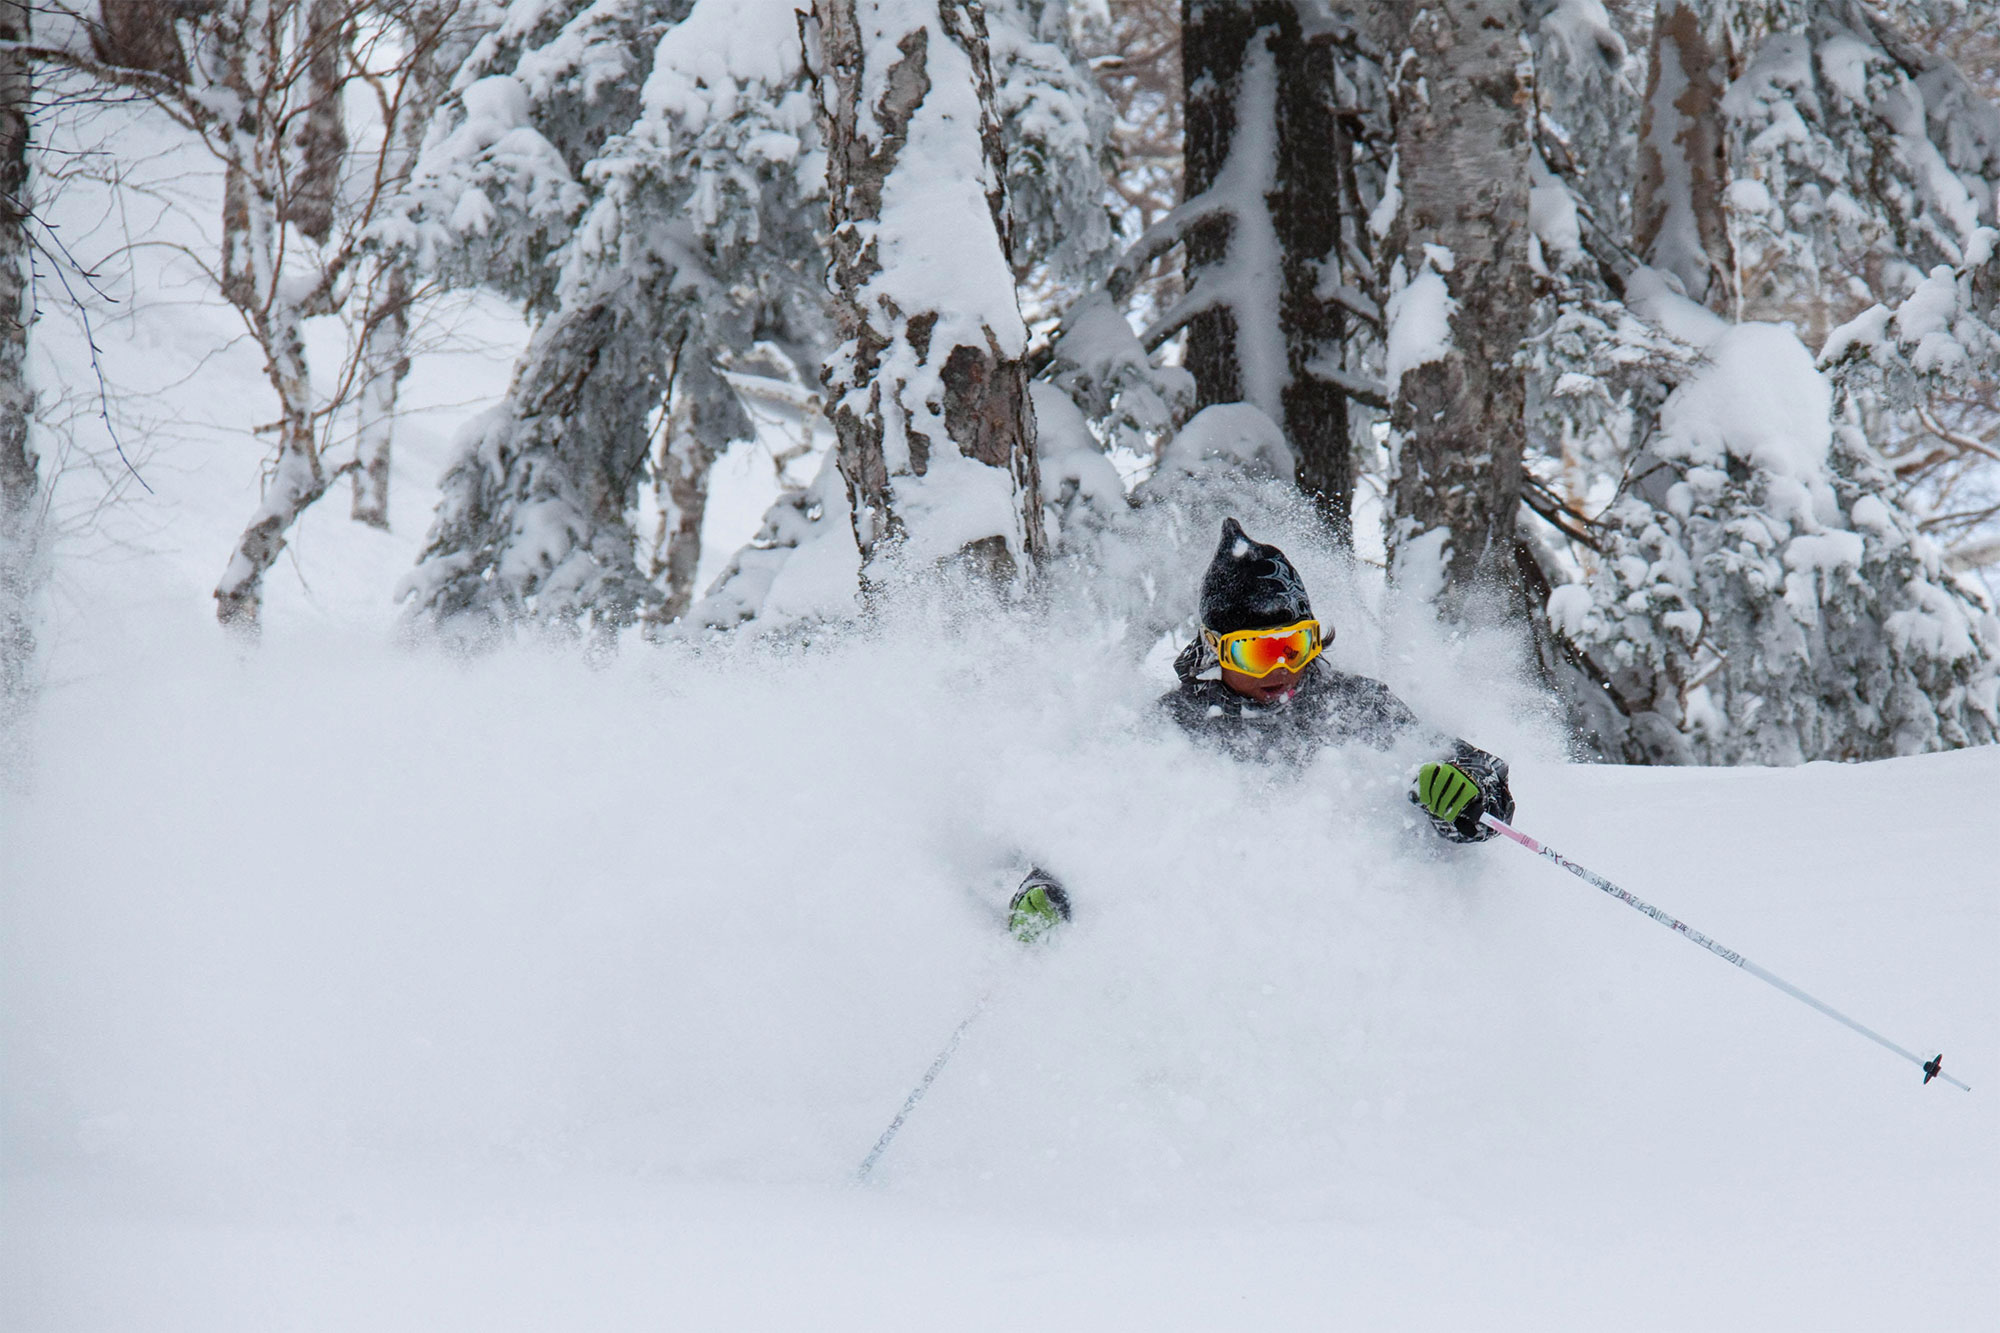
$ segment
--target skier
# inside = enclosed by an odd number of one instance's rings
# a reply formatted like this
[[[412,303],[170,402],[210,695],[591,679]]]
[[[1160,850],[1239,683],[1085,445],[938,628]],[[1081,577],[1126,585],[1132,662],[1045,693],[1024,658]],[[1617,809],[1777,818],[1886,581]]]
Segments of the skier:
[[[1252,540],[1233,517],[1228,519],[1200,590],[1200,633],[1175,660],[1179,685],[1160,699],[1164,711],[1192,736],[1247,760],[1302,763],[1323,745],[1358,742],[1383,751],[1407,738],[1420,738],[1437,757],[1421,765],[1409,795],[1443,838],[1459,843],[1481,842],[1495,835],[1479,821],[1485,813],[1510,823],[1515,813],[1503,759],[1425,726],[1405,703],[1379,681],[1336,670],[1319,657],[1331,633],[1316,620],[1297,572],[1279,548]],[[1010,929],[1026,941],[1071,916],[1069,899],[1058,882],[1038,868],[1031,871],[1010,903]]]

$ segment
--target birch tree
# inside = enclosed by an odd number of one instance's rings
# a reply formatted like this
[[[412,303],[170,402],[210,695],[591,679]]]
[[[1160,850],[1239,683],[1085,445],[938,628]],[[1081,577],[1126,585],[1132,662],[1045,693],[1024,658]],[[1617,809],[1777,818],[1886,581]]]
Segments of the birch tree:
[[[832,282],[843,343],[824,372],[865,587],[879,585],[883,560],[893,549],[913,568],[959,559],[999,582],[1022,579],[1046,545],[1025,357],[1028,341],[1014,289],[1005,159],[983,12],[968,0],[818,0],[809,37],[827,153]]]
[[[34,303],[30,266],[28,148],[33,89],[31,62],[8,45],[0,45],[0,732],[9,726],[28,696],[36,641],[33,623],[33,605],[39,567],[42,505],[38,461],[29,438],[35,400],[26,378],[28,338]],[[22,0],[0,0],[0,44],[27,42],[32,12]]]
[[[421,281],[407,249],[393,245],[381,247],[370,258],[360,325],[355,401],[357,422],[350,514],[354,521],[386,530],[389,526],[389,493],[396,415],[401,383],[409,372],[412,307]],[[492,18],[479,7],[456,0],[423,0],[398,14],[401,21],[384,38],[406,42],[407,78],[388,83],[372,82],[385,140],[381,162],[383,192],[393,194],[408,185],[427,128],[453,77]]]
[[[261,495],[213,592],[221,624],[253,632],[261,612],[263,582],[301,513],[325,494],[330,477],[322,452],[336,406],[315,395],[305,336],[306,321],[345,309],[375,219],[387,195],[396,136],[388,136],[363,158],[346,141],[343,102],[348,88],[365,81],[400,101],[414,71],[399,43],[372,43],[365,59],[354,43],[359,23],[394,24],[409,6],[399,0],[218,0],[173,11],[124,9],[105,12],[105,23],[71,14],[84,40],[24,49],[31,58],[141,97],[196,138],[224,170],[217,257],[209,269],[221,298],[237,311],[263,360],[278,412],[261,430],[276,440],[264,470]],[[113,63],[129,56],[143,66]]]

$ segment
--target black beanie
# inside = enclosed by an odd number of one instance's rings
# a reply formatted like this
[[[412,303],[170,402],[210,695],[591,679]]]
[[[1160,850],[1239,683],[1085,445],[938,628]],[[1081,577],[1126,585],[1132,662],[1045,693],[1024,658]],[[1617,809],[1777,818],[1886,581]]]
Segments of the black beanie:
[[[1202,583],[1199,609],[1201,625],[1217,635],[1241,630],[1281,627],[1313,617],[1310,604],[1297,572],[1279,548],[1251,540],[1233,516],[1223,522],[1221,540]]]

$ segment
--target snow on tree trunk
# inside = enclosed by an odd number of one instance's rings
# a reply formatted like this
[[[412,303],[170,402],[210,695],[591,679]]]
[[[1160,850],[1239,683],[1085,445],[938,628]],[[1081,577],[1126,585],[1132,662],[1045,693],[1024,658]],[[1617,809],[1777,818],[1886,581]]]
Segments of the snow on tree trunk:
[[[1248,5],[1220,0],[1187,0],[1183,7],[1183,82],[1187,90],[1184,201],[1209,196],[1228,205],[1191,229],[1187,238],[1188,320],[1187,366],[1196,379],[1200,406],[1246,400],[1280,424],[1299,459],[1297,483],[1313,499],[1339,543],[1349,541],[1353,474],[1345,391],[1323,369],[1337,364],[1346,326],[1342,306],[1323,289],[1340,240],[1343,156],[1351,150],[1335,111],[1333,48],[1327,40],[1307,41],[1296,4],[1271,0]]]
[[[364,315],[357,392],[357,445],[350,516],[355,521],[386,530],[389,526],[389,495],[395,421],[400,386],[409,371],[413,262],[407,250],[390,245],[376,259],[369,288],[369,303]],[[412,47],[386,132],[392,139],[381,157],[384,184],[403,189],[415,169],[424,135],[458,67],[465,61],[477,31],[478,14],[455,0],[431,0],[408,11],[406,37]]]
[[[352,483],[351,519],[386,531],[389,527],[389,491],[394,426],[400,382],[409,373],[409,265],[402,256],[391,256],[377,266],[363,336],[357,394],[357,453]]]
[[[29,117],[33,91],[30,63],[24,56],[0,48],[0,736],[28,699],[36,639],[32,618],[39,568],[42,502],[37,459],[28,439],[35,401],[27,380],[26,353],[33,303],[27,222]],[[31,19],[28,5],[13,0],[0,1],[0,42],[27,41]]]
[[[1014,286],[1004,158],[982,11],[969,0],[819,0],[810,35],[827,152],[833,286],[843,344],[825,369],[839,460],[866,580],[893,548],[914,567],[959,558],[1001,582],[1021,578],[1045,546],[1022,323]]]
[[[1456,617],[1475,607],[1514,610],[1520,589],[1515,536],[1525,431],[1523,371],[1514,363],[1528,329],[1534,294],[1529,263],[1529,120],[1518,6],[1497,0],[1452,0],[1439,5],[1399,7],[1391,50],[1400,50],[1395,71],[1396,151],[1400,204],[1387,239],[1396,263],[1391,275],[1385,372],[1393,394],[1387,538],[1393,576],[1405,590]]]
[[[219,622],[239,629],[254,630],[260,614],[262,579],[284,549],[286,533],[302,512],[325,493],[326,483],[314,431],[314,401],[304,343],[305,302],[325,292],[303,287],[281,269],[286,249],[281,212],[286,191],[281,107],[288,75],[284,26],[272,0],[232,0],[221,23],[222,53],[227,65],[222,86],[238,98],[237,114],[217,127],[228,157],[223,242],[223,291],[246,319],[266,359],[266,374],[279,399],[277,459],[264,483],[263,496],[215,590]]]
[[[1635,189],[1633,246],[1650,264],[1679,278],[1687,295],[1715,310],[1734,313],[1734,262],[1722,200],[1729,183],[1719,108],[1726,76],[1722,51],[1708,40],[1698,7],[1683,0],[1664,0],[1657,8],[1640,136],[1640,170]]]

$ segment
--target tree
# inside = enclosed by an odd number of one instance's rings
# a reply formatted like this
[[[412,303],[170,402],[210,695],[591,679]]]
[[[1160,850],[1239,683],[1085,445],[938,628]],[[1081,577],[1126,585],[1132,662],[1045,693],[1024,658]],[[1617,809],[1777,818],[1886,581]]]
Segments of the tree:
[[[1640,141],[1640,165],[1634,205],[1633,247],[1653,266],[1678,278],[1688,296],[1718,311],[1733,311],[1735,271],[1722,200],[1729,183],[1719,104],[1728,75],[1721,46],[1704,27],[1699,7],[1682,0],[1666,0],[1656,7]]]
[[[361,321],[355,399],[358,416],[350,514],[354,521],[386,530],[389,526],[389,489],[396,411],[401,382],[410,369],[409,339],[419,279],[407,250],[392,244],[380,247],[371,259]],[[401,13],[398,28],[376,38],[406,41],[409,77],[389,85],[372,83],[388,150],[382,157],[383,189],[393,194],[410,181],[425,132],[452,79],[491,19],[476,6],[453,0],[423,0]]]
[[[1660,219],[1647,248],[1664,270],[1648,270],[1591,223],[1587,206],[1543,207],[1540,240],[1552,255],[1565,216],[1573,250],[1596,258],[1555,267],[1558,312],[1536,375],[1547,387],[1543,421],[1563,421],[1562,445],[1595,480],[1575,489],[1597,512],[1542,504],[1571,546],[1575,581],[1550,578],[1549,620],[1596,688],[1589,730],[1600,753],[1639,761],[1768,762],[1869,757],[1978,742],[1995,736],[2000,623],[1923,536],[1876,441],[1892,442],[1894,419],[2000,353],[1980,287],[2000,124],[1946,64],[1911,50],[1861,7],[1772,5],[1711,9],[1697,32],[1683,8],[1661,6],[1671,31],[1653,42],[1654,88],[1683,90],[1648,107],[1651,165],[1669,161],[1640,192],[1638,228]],[[1735,50],[1738,74],[1717,97],[1681,73],[1707,50]],[[1799,335],[1824,345],[1816,360]]]
[[[422,269],[448,282],[481,282],[518,297],[542,321],[520,362],[507,401],[466,428],[421,561],[404,586],[414,614],[459,635],[483,640],[521,621],[608,634],[638,622],[675,619],[691,600],[710,464],[752,428],[724,372],[762,347],[789,365],[815,364],[827,340],[815,197],[823,186],[793,7],[785,2],[668,4],[637,1],[538,10],[533,24],[505,24],[474,51],[437,119],[399,215],[399,241]],[[639,542],[626,516],[650,473],[659,522],[649,570],[638,566]]]
[[[28,696],[36,639],[33,623],[33,601],[38,582],[42,508],[38,461],[29,437],[35,402],[26,374],[28,335],[34,308],[29,235],[29,117],[34,97],[31,61],[8,45],[0,45],[0,730],[8,727]],[[0,0],[0,44],[25,43],[30,37],[31,11],[18,0]]]
[[[1046,547],[1026,362],[1027,338],[1014,290],[1005,160],[983,13],[967,0],[941,0],[904,10],[872,0],[822,0],[814,7],[813,59],[827,153],[833,284],[843,344],[826,369],[840,470],[847,486],[856,542],[864,558],[864,587],[880,583],[882,558],[894,551],[912,566],[962,559],[998,582],[1019,580]]]
[[[1186,105],[1185,199],[1211,202],[1187,233],[1187,294],[1176,311],[1189,330],[1185,363],[1198,384],[1199,404],[1248,401],[1281,425],[1298,458],[1298,486],[1316,503],[1337,544],[1349,543],[1354,473],[1346,404],[1357,391],[1381,405],[1380,394],[1340,368],[1349,305],[1373,308],[1342,282],[1342,227],[1353,148],[1336,96],[1336,38],[1353,39],[1351,30],[1304,32],[1299,6],[1283,0],[1246,4],[1190,0],[1183,7],[1182,55]]]
[[[1385,15],[1384,48],[1397,52],[1393,87],[1398,204],[1386,240],[1394,260],[1387,313],[1386,379],[1392,390],[1388,538],[1393,577],[1414,596],[1437,603],[1452,618],[1521,610],[1515,531],[1525,439],[1525,385],[1514,356],[1527,337],[1534,294],[1528,258],[1530,170],[1529,89],[1523,86],[1518,7],[1498,0],[1450,0],[1430,6],[1396,6]]]
[[[406,44],[372,41],[364,51],[354,44],[359,27],[400,24],[414,0],[215,0],[170,8],[112,7],[100,23],[86,13],[71,14],[82,37],[70,44],[24,48],[26,55],[95,82],[135,93],[191,134],[218,160],[225,173],[217,258],[210,270],[222,298],[236,309],[261,354],[277,402],[276,443],[261,496],[215,589],[218,619],[226,626],[254,632],[260,615],[263,578],[282,552],[290,528],[329,485],[322,446],[335,406],[314,395],[304,332],[306,320],[343,310],[377,215],[391,189],[397,136],[390,134],[366,154],[350,151],[341,109],[347,89],[358,83],[391,90],[391,102],[401,102],[416,69]]]

